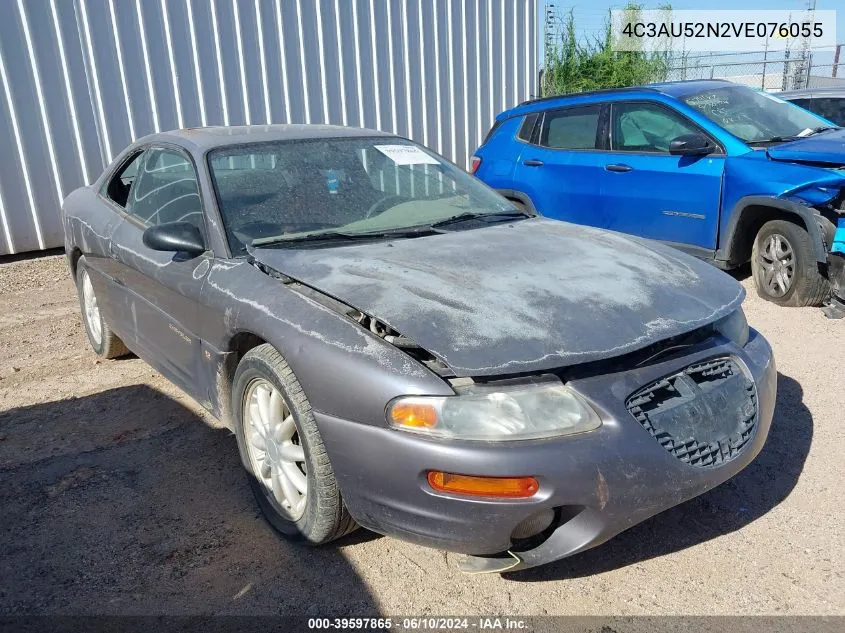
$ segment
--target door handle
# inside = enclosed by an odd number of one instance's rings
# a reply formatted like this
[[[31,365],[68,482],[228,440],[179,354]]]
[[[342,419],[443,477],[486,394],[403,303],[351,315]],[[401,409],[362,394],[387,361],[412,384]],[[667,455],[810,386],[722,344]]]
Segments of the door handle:
[[[523,164],[527,166],[533,166],[531,167],[541,166],[544,164],[543,161],[536,159],[528,159],[523,161]]]
[[[605,170],[612,172],[620,173],[632,171],[634,169],[630,166],[625,164],[609,164],[605,166]]]
[[[110,241],[108,245],[108,250],[109,256],[113,259],[117,259],[117,251],[114,245],[114,243]]]

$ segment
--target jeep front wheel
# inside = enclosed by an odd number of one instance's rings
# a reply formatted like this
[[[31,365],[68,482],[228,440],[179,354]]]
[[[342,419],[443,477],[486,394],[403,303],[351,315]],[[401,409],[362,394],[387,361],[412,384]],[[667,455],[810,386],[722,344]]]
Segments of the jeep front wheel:
[[[751,266],[754,283],[759,296],[779,305],[796,307],[821,305],[829,291],[828,281],[822,274],[816,261],[812,241],[808,232],[802,226],[783,220],[772,220],[763,225],[755,238],[752,250]]]

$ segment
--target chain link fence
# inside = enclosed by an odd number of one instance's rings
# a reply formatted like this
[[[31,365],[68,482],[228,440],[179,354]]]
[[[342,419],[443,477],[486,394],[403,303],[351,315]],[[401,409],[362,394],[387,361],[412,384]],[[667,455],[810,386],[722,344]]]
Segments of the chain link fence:
[[[840,62],[838,53],[831,59],[829,55],[820,63],[816,63],[817,56],[814,52],[784,50],[753,54],[747,53],[719,54],[695,56],[683,56],[672,59],[667,70],[666,80],[724,79],[769,91],[795,90],[808,88],[845,87],[845,60]],[[840,52],[845,47],[840,45]]]

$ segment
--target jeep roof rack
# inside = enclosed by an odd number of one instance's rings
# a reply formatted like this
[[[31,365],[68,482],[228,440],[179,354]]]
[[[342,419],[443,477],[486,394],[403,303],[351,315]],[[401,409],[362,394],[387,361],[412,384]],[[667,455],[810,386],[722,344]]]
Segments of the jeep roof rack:
[[[637,91],[660,92],[657,88],[650,86],[627,86],[629,87],[609,88],[588,91],[562,94],[536,98],[527,100],[520,103],[519,106],[544,102],[557,99],[597,95],[619,92],[633,92]]]
[[[669,88],[686,84],[701,84],[718,85],[731,84],[730,80],[722,79],[693,79],[689,80],[680,80],[660,82],[639,86],[632,86],[602,89],[577,93],[570,93],[527,100],[519,104],[520,106],[562,98],[572,98],[576,97],[598,95],[610,93],[644,91],[672,95],[672,92],[667,92],[666,88]]]

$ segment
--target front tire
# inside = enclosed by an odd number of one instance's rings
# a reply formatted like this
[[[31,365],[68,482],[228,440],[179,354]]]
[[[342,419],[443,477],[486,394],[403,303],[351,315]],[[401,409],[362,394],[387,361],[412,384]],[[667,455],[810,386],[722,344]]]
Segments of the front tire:
[[[85,258],[81,257],[77,265],[77,273],[76,278],[78,294],[84,327],[90,344],[95,353],[106,359],[112,359],[127,355],[129,351],[123,342],[111,329],[100,312],[97,298],[93,287]]]
[[[304,540],[315,545],[326,543],[352,531],[357,527],[346,509],[309,403],[298,381],[282,355],[267,343],[248,352],[238,365],[233,384],[233,407],[236,435],[242,461],[249,475],[250,486],[267,521],[285,537]]]
[[[752,274],[756,290],[759,296],[781,306],[800,307],[821,305],[829,293],[829,283],[820,271],[816,260],[811,237],[803,227],[785,220],[773,220],[763,224],[754,241],[751,260]]]

